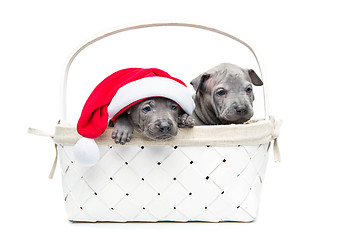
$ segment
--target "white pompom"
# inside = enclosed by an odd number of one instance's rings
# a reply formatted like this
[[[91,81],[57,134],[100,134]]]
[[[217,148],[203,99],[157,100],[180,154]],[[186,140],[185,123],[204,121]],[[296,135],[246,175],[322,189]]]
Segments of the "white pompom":
[[[75,157],[77,161],[81,164],[86,167],[90,167],[93,166],[99,161],[100,155],[99,149],[94,139],[84,138],[84,137],[79,139],[75,145],[74,152]]]

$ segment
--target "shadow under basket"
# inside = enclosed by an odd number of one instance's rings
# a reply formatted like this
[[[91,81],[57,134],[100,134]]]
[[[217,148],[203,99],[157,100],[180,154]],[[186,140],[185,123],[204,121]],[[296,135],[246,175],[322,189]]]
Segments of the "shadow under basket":
[[[260,192],[268,159],[268,152],[275,133],[276,123],[274,119],[261,120],[241,125],[209,126],[197,126],[191,129],[179,129],[178,135],[171,140],[162,142],[146,139],[135,132],[132,141],[125,146],[115,144],[111,138],[111,127],[100,137],[96,141],[99,146],[101,159],[94,167],[84,167],[76,161],[73,151],[75,143],[80,137],[73,126],[63,125],[57,126],[54,138],[59,154],[63,182],[64,200],[69,220],[76,222],[117,222],[200,221],[214,222],[227,221],[252,222],[256,219],[259,204]]]

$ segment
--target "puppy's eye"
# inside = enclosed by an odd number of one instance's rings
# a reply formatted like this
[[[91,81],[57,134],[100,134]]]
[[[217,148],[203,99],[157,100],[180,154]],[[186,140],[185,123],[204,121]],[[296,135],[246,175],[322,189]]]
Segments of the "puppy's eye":
[[[250,87],[246,89],[246,93],[251,93],[252,91],[252,87],[251,89]]]
[[[142,110],[144,113],[150,112],[148,111],[151,111],[151,107],[149,106],[144,107]]]
[[[222,89],[220,90],[219,90],[215,93],[219,96],[222,96],[226,94],[226,91]]]
[[[175,105],[173,105],[169,108],[172,110],[176,110],[177,108],[177,106]]]

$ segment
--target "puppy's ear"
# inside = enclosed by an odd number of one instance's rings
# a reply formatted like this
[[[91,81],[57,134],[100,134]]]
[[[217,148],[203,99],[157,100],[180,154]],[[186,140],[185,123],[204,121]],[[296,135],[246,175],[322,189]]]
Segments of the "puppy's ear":
[[[205,89],[205,82],[210,78],[210,74],[206,73],[204,73],[202,74],[190,82],[190,83],[193,87],[195,91],[204,91]]]
[[[261,80],[255,72],[254,70],[250,69],[249,68],[248,73],[251,79],[253,85],[254,84],[256,86],[262,86],[263,84],[262,80]]]

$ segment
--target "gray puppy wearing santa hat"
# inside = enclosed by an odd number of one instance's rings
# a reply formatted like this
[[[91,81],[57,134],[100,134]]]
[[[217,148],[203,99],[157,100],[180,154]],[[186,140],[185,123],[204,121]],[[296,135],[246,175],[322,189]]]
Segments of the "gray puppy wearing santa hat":
[[[195,123],[194,119],[186,113],[182,113],[181,109],[176,102],[165,98],[158,97],[154,98],[150,98],[140,102],[131,107],[117,118],[114,123],[114,129],[112,133],[112,137],[116,143],[119,143],[123,145],[127,142],[130,142],[134,129],[151,139],[158,140],[165,140],[177,135],[178,127],[186,128],[187,127],[193,127]]]

